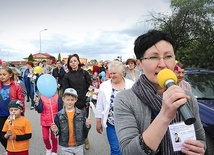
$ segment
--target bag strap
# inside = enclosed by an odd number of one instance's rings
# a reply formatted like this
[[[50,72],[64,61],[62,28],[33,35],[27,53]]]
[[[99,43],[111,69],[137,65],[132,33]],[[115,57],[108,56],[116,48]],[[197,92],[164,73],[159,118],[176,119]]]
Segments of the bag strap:
[[[8,107],[8,106],[3,99],[0,93],[0,99],[3,104],[7,109]]]

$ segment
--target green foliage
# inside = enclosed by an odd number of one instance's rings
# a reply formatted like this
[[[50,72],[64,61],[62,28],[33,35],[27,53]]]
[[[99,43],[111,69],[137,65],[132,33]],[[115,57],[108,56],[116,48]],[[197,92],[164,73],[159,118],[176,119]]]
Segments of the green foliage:
[[[91,61],[90,59],[90,62],[94,62],[97,63],[97,60],[96,59],[92,59]]]
[[[61,61],[61,54],[59,53],[58,55],[58,59],[56,59]]]
[[[34,61],[33,55],[31,53],[28,58],[28,61]]]
[[[214,0],[171,0],[172,15],[158,14],[158,17],[152,15],[153,17],[152,21],[153,21],[156,28],[166,32],[170,33],[173,38],[175,39],[176,43],[176,59],[180,61],[187,67],[192,67],[207,68],[214,69],[214,65],[211,63],[214,59],[214,17]]]

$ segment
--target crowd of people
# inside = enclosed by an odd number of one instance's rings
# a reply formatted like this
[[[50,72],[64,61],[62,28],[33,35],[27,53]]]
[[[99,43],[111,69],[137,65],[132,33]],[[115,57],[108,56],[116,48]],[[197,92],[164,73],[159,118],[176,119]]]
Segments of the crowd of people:
[[[42,135],[46,150],[46,155],[57,155],[57,145],[61,145],[61,151],[63,155],[73,154],[78,155],[83,155],[83,146],[86,150],[90,149],[90,144],[88,136],[91,126],[91,120],[89,117],[89,106],[87,103],[87,93],[92,91],[97,95],[95,116],[96,120],[96,131],[101,134],[105,128],[110,148],[111,155],[150,154],[157,154],[166,155],[173,154],[177,155],[182,154],[204,154],[206,148],[205,135],[200,119],[196,99],[192,93],[190,84],[184,80],[184,68],[183,64],[175,59],[174,40],[166,33],[156,30],[152,30],[139,36],[134,43],[134,51],[136,59],[130,58],[123,62],[116,59],[111,61],[92,61],[87,64],[81,64],[78,54],[69,55],[67,62],[59,60],[52,62],[52,64],[47,64],[46,60],[36,63],[28,61],[26,64],[27,69],[23,72],[23,79],[18,79],[16,71],[11,69],[6,65],[1,64],[0,75],[0,129],[1,127],[0,140],[6,150],[8,155],[12,155],[15,152],[24,155],[28,155],[29,141],[33,135],[30,123],[24,116],[25,108],[25,100],[31,103],[30,111],[34,109],[40,114],[40,123],[42,127]],[[188,104],[196,120],[193,126],[196,135],[196,139],[188,139],[182,142],[182,148],[178,151],[174,151],[170,137],[169,126],[185,121],[177,109],[184,104]],[[49,98],[38,92],[37,83],[39,77],[44,74],[50,74],[56,79],[57,85],[57,89],[55,94]],[[157,74],[162,70],[167,68],[173,70],[178,79],[178,84],[172,86],[167,89],[160,87],[157,78]],[[34,69],[39,65],[42,72],[36,73]],[[17,131],[19,127],[26,131]],[[25,144],[25,147],[18,147]]]

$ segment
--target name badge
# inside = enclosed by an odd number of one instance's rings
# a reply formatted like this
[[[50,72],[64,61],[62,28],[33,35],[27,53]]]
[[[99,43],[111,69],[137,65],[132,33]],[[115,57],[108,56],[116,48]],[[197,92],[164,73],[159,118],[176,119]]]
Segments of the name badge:
[[[196,138],[194,126],[193,124],[189,125],[187,125],[183,122],[178,122],[180,123],[176,123],[169,125],[169,128],[171,140],[173,146],[173,150],[175,151],[179,151],[183,148],[186,148],[183,145],[185,140],[196,140]]]

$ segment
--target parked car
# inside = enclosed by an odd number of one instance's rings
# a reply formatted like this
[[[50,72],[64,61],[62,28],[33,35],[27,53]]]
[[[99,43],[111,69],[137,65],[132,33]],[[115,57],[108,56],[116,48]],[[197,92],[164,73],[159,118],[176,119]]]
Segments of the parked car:
[[[185,70],[185,80],[189,82],[190,83],[192,88],[192,92],[197,99],[199,106],[199,110],[201,121],[203,125],[206,134],[206,138],[207,148],[205,155],[213,155],[214,153],[214,70],[203,69],[193,68],[188,68],[186,69]]]
[[[27,68],[26,65],[22,66],[18,69],[21,71],[22,75]]]

